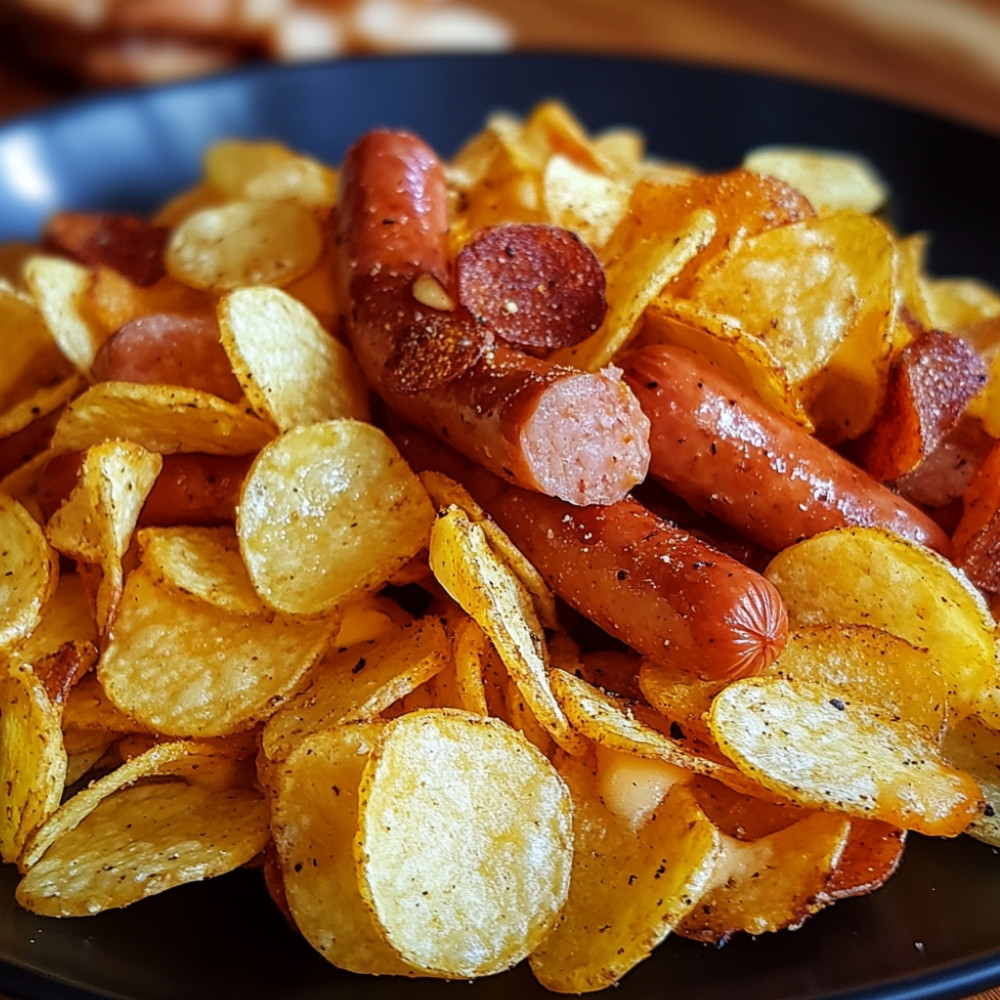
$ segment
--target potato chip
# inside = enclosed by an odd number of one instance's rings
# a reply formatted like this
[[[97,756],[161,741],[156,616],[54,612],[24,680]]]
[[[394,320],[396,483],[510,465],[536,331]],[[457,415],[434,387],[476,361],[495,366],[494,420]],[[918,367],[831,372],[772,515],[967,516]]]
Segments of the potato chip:
[[[385,433],[371,424],[343,418],[295,428],[261,451],[245,480],[237,512],[237,529],[241,551],[256,589],[267,604],[278,611],[299,615],[322,615],[368,591],[376,589],[426,545],[434,512],[425,490]]]
[[[415,974],[378,931],[362,899],[354,863],[354,841],[358,827],[358,792],[363,770],[385,723],[361,723],[330,728],[308,736],[275,772],[271,811],[271,825],[278,854],[285,897],[295,925],[309,943],[332,964],[356,973],[400,975]]]
[[[928,549],[878,528],[846,528],[823,532],[785,549],[774,558],[764,573],[781,594],[793,625],[837,622],[867,624],[898,635],[918,647],[927,648],[940,667],[952,694],[949,705],[952,712],[963,716],[975,711],[991,712],[989,718],[1000,720],[1000,708],[988,700],[999,676],[996,626],[982,596],[950,562]]]
[[[779,178],[802,192],[819,211],[835,211],[847,209],[872,214],[884,207],[889,193],[887,184],[870,162],[861,155],[845,151],[784,146],[766,146],[751,150],[745,156],[743,166],[755,172]]]
[[[593,774],[585,760],[563,757],[560,769],[572,792],[574,809],[574,853],[569,895],[556,926],[529,958],[532,971],[543,987],[562,993],[592,992],[615,984],[634,966],[645,959],[698,902],[714,871],[719,837],[685,788],[675,788],[637,831],[609,811],[598,796]]]
[[[965,832],[976,839],[1000,847],[1000,731],[986,724],[978,716],[970,716],[960,720],[950,728],[945,735],[943,745],[944,754],[949,763],[970,773],[978,782],[986,803],[983,814],[974,818]]]
[[[100,631],[105,631],[116,613],[124,581],[123,560],[144,502],[162,467],[162,457],[130,442],[109,441],[88,449],[84,456],[78,482],[66,500],[48,521],[46,531],[50,544],[64,555],[98,567],[101,575],[96,597],[96,617]]]
[[[310,732],[349,722],[372,720],[394,703],[444,669],[450,660],[450,645],[442,624],[433,618],[424,618],[380,640],[329,651],[310,673],[308,684],[269,718],[263,729],[262,748],[271,760],[282,760]]]
[[[22,504],[0,493],[0,536],[4,541],[0,558],[0,649],[8,648],[27,637],[40,621],[43,607],[56,589],[59,574],[57,555],[49,546],[42,529]]]
[[[316,160],[297,154],[293,159],[271,165],[248,180],[244,188],[244,194],[247,199],[282,202],[292,202],[323,217],[328,215],[336,206],[338,175],[335,171]]]
[[[282,616],[269,617],[227,612],[217,606],[178,594],[159,584],[147,568],[139,567],[127,576],[120,611],[98,666],[98,676],[113,704],[154,730],[167,735],[205,737],[237,732],[270,715],[277,704],[291,695],[323,650],[337,626],[334,620],[294,621]]]
[[[226,455],[243,455],[255,452],[275,436],[273,428],[242,406],[227,401],[206,391],[179,386],[111,381],[95,384],[73,400],[63,413],[56,427],[52,447],[57,452],[80,451],[105,441],[124,438],[158,453],[193,452]]]
[[[66,643],[75,641],[96,642],[98,634],[92,608],[81,577],[77,573],[61,572],[55,591],[45,603],[41,621],[18,646],[19,655],[29,663],[55,652]]]
[[[27,839],[58,806],[62,795],[67,771],[67,758],[62,739],[60,709],[49,699],[42,682],[27,664],[16,657],[0,666],[0,786],[5,790],[0,810],[0,859],[7,863],[16,862]]]
[[[296,153],[283,143],[272,141],[255,141],[232,138],[216,141],[205,152],[202,165],[206,182],[226,199],[237,200],[245,198],[247,186],[258,176],[277,166],[296,160]]]
[[[545,757],[505,723],[449,709],[428,709],[388,722],[366,765],[360,786],[359,827],[355,848],[361,892],[387,942],[413,967],[448,977],[464,978],[502,971],[525,958],[551,929],[567,896],[573,852],[572,800],[565,784]]]
[[[96,352],[106,335],[85,306],[91,271],[82,265],[62,258],[40,255],[28,259],[24,269],[25,281],[52,336],[66,359],[82,372],[88,371],[92,365]]]
[[[745,932],[756,935],[797,926],[828,903],[821,896],[846,846],[851,824],[849,817],[835,813],[815,812],[780,830],[755,840],[747,841],[720,835],[720,848],[710,886],[677,929],[681,935],[717,945],[725,942],[736,932]]]
[[[575,232],[595,250],[604,245],[627,209],[631,186],[620,179],[589,170],[562,154],[555,154],[547,161],[542,178],[542,197],[549,217],[553,223]]]
[[[123,733],[138,732],[148,732],[148,728],[128,715],[111,702],[96,675],[90,672],[75,684],[64,703],[62,714],[62,725],[67,730],[73,730],[78,738],[83,731],[101,735],[109,734],[115,737]],[[76,742],[76,749],[82,748],[82,743]]]
[[[306,307],[281,289],[263,286],[232,291],[220,301],[218,314],[222,340],[247,399],[260,416],[282,430],[338,417],[368,418],[367,390],[357,364],[347,348],[326,331]]]
[[[251,285],[285,285],[308,272],[315,264],[323,251],[323,235],[316,217],[307,209],[293,202],[252,201],[246,200],[203,209],[183,219],[172,231],[164,256],[168,273],[178,281],[197,289],[220,293]]]
[[[429,561],[436,579],[449,594],[480,626],[493,642],[506,668],[517,684],[534,716],[559,744],[571,752],[579,752],[583,745],[571,728],[549,685],[547,653],[541,627],[528,592],[502,559],[494,553],[481,526],[471,521],[461,508],[452,505],[440,513],[432,528],[429,551]]]

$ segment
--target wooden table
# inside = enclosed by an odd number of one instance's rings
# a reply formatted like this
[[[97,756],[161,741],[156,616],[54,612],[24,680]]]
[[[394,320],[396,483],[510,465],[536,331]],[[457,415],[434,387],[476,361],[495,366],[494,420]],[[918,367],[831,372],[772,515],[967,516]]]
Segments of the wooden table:
[[[868,92],[945,114],[1000,134],[1000,5],[994,0],[688,0],[475,0],[477,5],[511,21],[516,45],[522,48],[580,50],[657,55],[778,73]],[[0,119],[49,105],[73,94],[72,89],[0,62]],[[979,995],[975,1000],[1000,1000],[1000,987]]]

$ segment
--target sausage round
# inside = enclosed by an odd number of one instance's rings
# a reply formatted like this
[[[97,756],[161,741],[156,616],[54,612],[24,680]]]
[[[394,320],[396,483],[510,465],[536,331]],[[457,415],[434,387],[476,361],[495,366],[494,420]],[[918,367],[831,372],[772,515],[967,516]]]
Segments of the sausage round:
[[[646,346],[622,360],[625,377],[652,422],[650,475],[697,509],[712,513],[773,553],[819,531],[841,526],[881,526],[947,554],[950,547],[948,536],[930,517],[892,492],[795,423],[769,409],[718,368],[701,360],[688,349],[659,344]]]
[[[365,376],[391,409],[509,481],[578,504],[606,504],[620,499],[647,474],[649,423],[616,369],[594,374],[558,366],[502,344],[465,307],[435,308],[416,298],[415,284],[430,279],[444,289],[450,288],[450,264],[447,247],[447,193],[443,168],[432,150],[418,138],[406,132],[375,131],[361,138],[349,151],[342,166],[338,229],[340,285],[349,305],[348,334]]]

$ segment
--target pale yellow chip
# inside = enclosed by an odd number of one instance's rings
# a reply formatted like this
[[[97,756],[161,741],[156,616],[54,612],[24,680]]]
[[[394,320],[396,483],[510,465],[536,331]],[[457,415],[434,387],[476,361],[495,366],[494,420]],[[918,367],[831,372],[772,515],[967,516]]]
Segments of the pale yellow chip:
[[[710,886],[678,928],[679,933],[708,943],[723,944],[734,934],[741,932],[757,935],[798,926],[830,901],[822,895],[846,847],[852,821],[846,815],[817,811],[783,829],[751,841],[720,835],[720,848]]]
[[[120,611],[98,667],[98,676],[113,704],[155,731],[168,735],[205,737],[237,732],[271,715],[276,705],[291,695],[323,650],[337,626],[335,620],[294,621],[285,617],[231,613],[195,598],[183,596],[158,583],[142,565],[127,576]]]
[[[78,373],[51,384],[37,388],[24,398],[20,399],[0,414],[0,438],[7,438],[27,428],[36,422],[46,421],[51,423],[54,415],[72,399],[85,385],[84,377]]]
[[[626,211],[632,186],[626,181],[585,168],[567,156],[556,153],[547,161],[542,178],[542,197],[550,220],[556,225],[575,232],[592,248],[597,249],[603,246]]]
[[[845,151],[785,146],[769,146],[755,148],[746,154],[742,165],[749,170],[783,180],[806,196],[817,210],[830,211],[850,209],[869,214],[877,212],[884,206],[889,194],[888,186],[871,162],[861,155]]]
[[[91,672],[80,679],[70,690],[62,709],[62,723],[65,729],[73,732],[78,741],[74,749],[82,749],[81,734],[85,732],[102,736],[106,734],[118,735],[133,732],[149,732],[148,728],[128,715],[111,702],[95,673]]]
[[[548,760],[505,723],[454,710],[432,709],[407,714],[387,724],[366,765],[361,783],[356,858],[362,895],[384,937],[409,965],[455,979],[497,973],[518,963],[530,954],[552,927],[567,897],[573,852],[572,801],[568,789]]]
[[[79,451],[108,440],[127,439],[157,453],[196,452],[225,455],[242,455],[254,453],[275,436],[273,427],[242,406],[227,401],[211,393],[189,387],[110,381],[93,385],[70,403],[61,416],[55,430],[52,446],[56,452]]]
[[[423,618],[378,640],[346,648],[332,648],[310,673],[308,684],[273,715],[264,726],[261,746],[271,760],[282,760],[308,733],[344,723],[371,720],[446,667],[450,661],[450,643],[441,622],[433,618]]]
[[[266,805],[259,793],[241,789],[220,790],[178,780],[159,781],[121,788],[100,799],[80,821],[62,831],[22,878],[15,893],[18,903],[30,911],[47,916],[83,916],[123,907],[175,886],[221,875],[250,861],[266,845],[269,836]]]
[[[83,581],[79,574],[70,572],[61,572],[55,591],[45,603],[41,621],[18,646],[18,653],[26,662],[34,662],[59,650],[64,644],[72,642],[84,642],[97,643],[98,633],[91,604]]]
[[[52,336],[65,357],[81,372],[89,371],[97,351],[106,334],[86,309],[86,297],[90,281],[91,271],[82,265],[62,258],[41,255],[29,258],[24,269],[25,282]]]
[[[645,311],[661,293],[669,281],[681,273],[687,263],[708,245],[715,233],[715,219],[709,211],[700,209],[692,213],[681,231],[662,241],[646,240],[631,246],[619,257],[606,266],[607,291],[607,312],[600,328],[593,334],[579,343],[552,353],[553,360],[591,371],[597,371],[612,362],[619,353],[627,347],[636,334]]]
[[[215,141],[206,150],[203,157],[203,167],[205,179],[225,199],[238,200],[245,197],[248,184],[274,167],[293,162],[296,158],[294,151],[284,144],[276,141],[257,141],[232,138]]]
[[[965,832],[970,836],[1000,848],[1000,731],[987,725],[978,716],[970,716],[955,723],[944,735],[943,752],[949,763],[970,773],[978,782],[987,806],[982,814],[974,818]]]
[[[229,527],[178,527],[143,528],[137,535],[143,562],[160,583],[180,594],[190,596],[229,612],[247,614],[262,614],[266,608],[253,586],[241,556],[235,531]]]
[[[491,547],[482,526],[472,521],[461,508],[452,505],[440,512],[431,532],[429,562],[436,579],[449,594],[479,625],[490,638],[537,720],[560,745],[571,752],[578,752],[583,748],[580,739],[573,731],[549,684],[549,664],[541,626],[529,593],[517,577]]]
[[[950,709],[959,716],[979,711],[1000,722],[1000,705],[989,699],[999,677],[996,625],[982,596],[952,564],[929,549],[878,528],[846,528],[821,533],[785,549],[772,560],[764,573],[780,592],[793,624],[853,623],[870,625],[898,635],[916,646],[928,649],[938,664],[952,693]]]
[[[297,154],[293,159],[280,163],[276,163],[259,172],[246,183],[244,190],[245,197],[252,200],[293,202],[322,217],[328,215],[336,206],[338,179],[337,172],[316,160]]]
[[[0,809],[0,859],[8,863],[16,862],[27,839],[58,806],[63,792],[67,771],[67,756],[63,745],[60,709],[49,698],[42,683],[28,664],[16,658],[0,665],[0,788],[4,789]]]
[[[714,699],[709,721],[718,745],[744,773],[776,793],[804,805],[887,822],[930,835],[953,836],[961,833],[982,808],[979,786],[971,776],[944,763],[940,748],[912,723],[887,717],[875,706],[850,697],[835,682],[793,681],[771,674],[733,682]]]
[[[26,638],[40,622],[44,605],[55,591],[59,575],[57,554],[50,547],[42,529],[20,502],[0,493],[0,536],[3,540],[0,561],[0,649],[7,648]]]
[[[930,322],[935,328],[955,332],[959,332],[982,321],[1000,316],[1000,290],[983,281],[969,277],[933,278],[924,274],[920,278],[921,289],[927,304]]]
[[[699,901],[714,871],[719,837],[686,788],[673,788],[665,801],[637,831],[609,810],[599,797],[593,773],[584,760],[564,759],[560,769],[574,796],[574,858],[568,898],[555,928],[529,957],[532,971],[543,987],[561,993],[591,992],[611,986],[652,952]]]
[[[88,449],[84,455],[77,484],[66,500],[50,518],[46,528],[47,537],[53,548],[70,557],[95,566],[101,571],[96,598],[96,617],[100,631],[105,631],[116,614],[124,581],[123,559],[143,505],[162,467],[162,457],[136,444],[125,441],[109,441]]]
[[[279,859],[285,897],[296,926],[308,942],[331,963],[352,972],[391,975],[414,974],[377,929],[361,897],[354,861],[354,841],[358,827],[358,792],[363,770],[384,723],[362,723],[327,729],[308,736],[274,772],[271,800],[271,826]]]
[[[218,315],[222,341],[245,395],[258,414],[281,430],[338,417],[368,418],[368,395],[365,383],[350,351],[323,328],[306,306],[281,289],[262,286],[232,291],[219,302]]]
[[[259,454],[244,482],[237,513],[237,529],[241,551],[256,589],[270,608],[297,615],[321,615],[381,585],[426,546],[434,511],[423,487],[386,434],[374,425],[344,418],[297,428],[278,438]]]

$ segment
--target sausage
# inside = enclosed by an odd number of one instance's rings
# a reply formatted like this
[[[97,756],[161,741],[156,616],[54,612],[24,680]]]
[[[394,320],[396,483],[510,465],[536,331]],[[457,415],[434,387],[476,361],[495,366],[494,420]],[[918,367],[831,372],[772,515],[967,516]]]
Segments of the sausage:
[[[732,679],[753,674],[771,664],[783,647],[787,636],[787,614],[777,589],[760,574],[654,514],[630,496],[611,505],[573,506],[556,498],[517,488],[411,428],[390,428],[403,456],[417,469],[437,469],[461,482],[546,579],[555,593],[571,607],[650,660],[709,679]]]
[[[946,554],[950,547],[948,536],[932,519],[885,487],[795,423],[769,409],[718,368],[707,363],[687,349],[659,344],[646,346],[622,360],[624,374],[652,423],[650,475],[696,508],[711,513],[772,552],[824,530],[840,526],[881,526]]]
[[[163,456],[162,468],[145,501],[138,522],[140,526],[215,526],[233,523],[242,485],[254,456],[220,456],[197,453],[177,453]],[[76,451],[53,456],[39,478],[37,499],[43,515],[47,521],[69,495],[77,481],[83,457]]]
[[[212,393],[231,402],[242,399],[242,389],[234,373],[228,356],[221,342],[219,329],[215,317],[163,313],[139,317],[123,324],[99,347],[91,367],[91,376],[98,381],[120,381],[182,385]]]
[[[447,238],[447,193],[443,168],[431,149],[410,133],[379,130],[362,137],[349,151],[342,166],[338,224],[338,279],[349,306],[348,335],[367,380],[392,410],[513,483],[578,504],[613,503],[644,478],[648,467],[648,422],[616,369],[594,374],[559,366],[505,345],[463,305],[449,301],[450,271]],[[427,296],[419,290],[429,282],[443,294]]]

